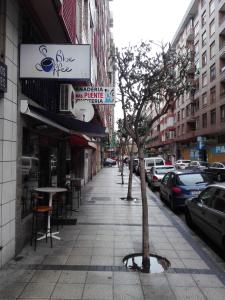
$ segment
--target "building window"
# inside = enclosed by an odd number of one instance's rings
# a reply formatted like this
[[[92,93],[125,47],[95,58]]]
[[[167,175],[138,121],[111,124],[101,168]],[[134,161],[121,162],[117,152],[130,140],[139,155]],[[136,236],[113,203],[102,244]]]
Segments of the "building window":
[[[211,0],[209,4],[209,15],[210,15],[214,12],[215,8],[215,0]]]
[[[195,56],[196,58],[199,54],[199,41],[197,41],[194,46]]]
[[[185,127],[183,123],[182,125],[182,134],[186,133],[185,132]]]
[[[205,94],[202,94],[202,107],[206,106],[207,104],[207,93],[203,93]]]
[[[203,15],[202,13],[201,21],[201,25],[203,28],[206,23],[206,11],[204,11]]]
[[[206,30],[202,35],[202,46],[203,48],[206,44],[207,40]]]
[[[199,117],[196,117],[196,130],[200,129],[200,121]]]
[[[207,72],[206,72],[202,74],[202,87],[205,87],[207,84]]]
[[[215,32],[215,19],[213,19],[210,24],[209,27],[210,38]]]
[[[194,27],[194,36],[196,37],[199,32],[199,22],[197,22]]]
[[[202,116],[202,126],[203,128],[207,128],[207,113],[204,113]]]
[[[220,116],[221,122],[225,122],[225,105],[222,105],[220,108]]]
[[[198,98],[195,102],[195,111],[198,111],[199,109],[199,100]]]
[[[202,55],[202,67],[204,67],[207,63],[207,52],[205,51]]]
[[[177,136],[180,136],[180,126],[178,126],[177,131]]]
[[[201,0],[201,8],[203,8],[204,4],[205,6],[206,1],[207,0]]]
[[[212,109],[214,110],[211,110],[210,115],[210,121],[211,125],[217,124],[216,123],[216,109]]]
[[[185,109],[182,109],[181,114],[181,118],[184,119],[185,117]]]
[[[215,41],[213,41],[210,46],[210,59],[212,59],[215,55]]]
[[[216,75],[216,66],[214,63],[210,68],[210,81],[211,83],[214,79],[215,81]]]
[[[211,104],[216,102],[216,87],[214,87],[210,89],[210,102]]]
[[[180,110],[177,114],[177,120],[179,123],[180,119]]]

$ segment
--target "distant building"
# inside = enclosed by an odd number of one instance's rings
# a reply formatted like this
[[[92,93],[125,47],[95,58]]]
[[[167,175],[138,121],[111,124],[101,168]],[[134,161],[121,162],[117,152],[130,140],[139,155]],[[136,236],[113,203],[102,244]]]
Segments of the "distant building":
[[[225,0],[193,0],[190,5],[172,41],[172,46],[176,48],[181,47],[188,47],[193,53],[193,60],[189,72],[193,77],[195,88],[194,94],[188,93],[180,96],[173,111],[168,112],[168,114],[161,118],[160,124],[156,124],[156,134],[153,132],[149,139],[148,147],[178,158],[206,160],[210,162],[217,161],[225,161],[225,153],[224,149],[225,143],[225,56]]]

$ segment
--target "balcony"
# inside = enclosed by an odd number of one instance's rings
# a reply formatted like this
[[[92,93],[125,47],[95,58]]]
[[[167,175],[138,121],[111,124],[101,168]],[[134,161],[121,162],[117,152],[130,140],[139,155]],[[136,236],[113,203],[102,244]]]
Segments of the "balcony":
[[[190,27],[187,32],[187,35],[186,40],[189,41],[194,41],[194,28],[192,27]]]
[[[25,0],[21,0],[22,3],[33,19],[38,20],[39,24],[38,23],[39,28],[42,28],[45,35],[51,42],[58,43],[64,43],[68,42],[68,34],[66,29],[62,23],[61,21],[59,12],[62,7],[62,1],[58,0],[52,1],[47,1]]]

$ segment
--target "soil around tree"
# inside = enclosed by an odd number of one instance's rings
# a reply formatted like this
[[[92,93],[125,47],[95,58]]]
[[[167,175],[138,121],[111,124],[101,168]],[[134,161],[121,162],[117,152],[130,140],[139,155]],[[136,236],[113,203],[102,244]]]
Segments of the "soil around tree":
[[[133,272],[152,273],[150,274],[158,273],[162,273],[167,270],[170,266],[170,262],[166,258],[159,256],[155,254],[149,254],[149,258],[148,263],[147,261],[144,267],[143,262],[143,257],[142,253],[133,253],[135,254],[130,254],[126,256],[123,258],[123,262],[126,268],[131,271]]]

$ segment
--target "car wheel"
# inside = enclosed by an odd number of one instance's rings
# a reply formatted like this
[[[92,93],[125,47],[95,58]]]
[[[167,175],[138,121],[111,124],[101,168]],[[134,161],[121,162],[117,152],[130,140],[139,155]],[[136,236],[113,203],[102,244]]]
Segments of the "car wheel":
[[[193,221],[190,213],[187,207],[185,209],[185,219],[188,226],[193,229],[194,227]]]
[[[222,176],[223,175],[219,174],[217,176],[217,181],[220,182],[222,181]]]

